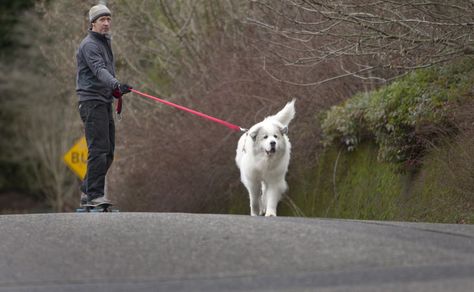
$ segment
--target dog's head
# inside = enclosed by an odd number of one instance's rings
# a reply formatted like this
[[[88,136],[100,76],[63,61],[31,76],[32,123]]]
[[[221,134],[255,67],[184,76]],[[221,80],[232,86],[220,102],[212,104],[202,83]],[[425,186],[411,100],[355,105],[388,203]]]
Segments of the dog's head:
[[[254,149],[258,152],[264,152],[266,155],[271,156],[275,154],[283,151],[286,147],[286,139],[285,135],[288,133],[288,128],[278,123],[270,122],[264,123],[255,127],[249,131],[249,135],[252,139],[254,143]]]

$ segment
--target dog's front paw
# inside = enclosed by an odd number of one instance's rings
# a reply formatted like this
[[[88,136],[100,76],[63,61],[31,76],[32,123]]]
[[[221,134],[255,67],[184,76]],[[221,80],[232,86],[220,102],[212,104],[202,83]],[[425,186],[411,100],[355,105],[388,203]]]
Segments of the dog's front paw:
[[[265,217],[276,217],[277,216],[275,212],[267,212],[265,215]]]

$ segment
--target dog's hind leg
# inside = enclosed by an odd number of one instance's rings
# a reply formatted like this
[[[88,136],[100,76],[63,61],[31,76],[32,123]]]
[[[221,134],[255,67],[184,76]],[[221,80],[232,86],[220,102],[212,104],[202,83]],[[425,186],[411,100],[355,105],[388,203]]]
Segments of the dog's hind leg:
[[[265,182],[262,182],[261,185],[261,194],[262,194],[259,201],[260,205],[260,209],[259,216],[261,216],[265,215],[266,211],[267,201],[266,190],[266,186]]]
[[[260,213],[260,204],[261,190],[260,183],[258,182],[250,182],[248,181],[244,183],[249,193],[250,205],[250,211],[251,209],[250,215],[253,216],[258,216]]]

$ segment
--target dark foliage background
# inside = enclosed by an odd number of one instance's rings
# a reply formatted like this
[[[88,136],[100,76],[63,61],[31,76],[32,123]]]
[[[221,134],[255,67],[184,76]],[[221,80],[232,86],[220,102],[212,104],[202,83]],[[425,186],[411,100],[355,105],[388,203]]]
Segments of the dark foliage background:
[[[361,91],[370,91],[411,70],[453,60],[472,53],[473,1],[420,1],[416,3],[385,1],[375,9],[374,1],[304,1],[158,0],[111,0],[106,3],[113,12],[113,43],[119,80],[130,83],[138,89],[242,126],[248,127],[280,109],[288,101],[296,97],[296,117],[290,128],[293,153],[289,174],[290,186],[304,184],[305,175],[317,165],[321,149],[321,112]],[[0,117],[1,121],[0,190],[14,190],[42,198],[56,211],[73,210],[79,198],[78,181],[62,162],[62,156],[82,134],[75,93],[75,51],[87,28],[87,12],[97,1],[89,0],[73,1],[2,1],[1,29],[7,31],[0,39]],[[234,160],[236,145],[239,135],[223,127],[132,94],[125,96],[124,117],[117,125],[116,160],[108,177],[110,197],[125,211],[227,212],[232,201],[247,201]],[[418,46],[409,41],[429,34]]]

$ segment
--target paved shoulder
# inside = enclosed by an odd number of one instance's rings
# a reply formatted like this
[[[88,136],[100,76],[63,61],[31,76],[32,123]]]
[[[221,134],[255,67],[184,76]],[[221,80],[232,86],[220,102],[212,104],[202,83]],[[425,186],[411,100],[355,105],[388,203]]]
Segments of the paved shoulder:
[[[128,291],[222,291],[226,290],[249,291],[305,291],[317,288],[322,291],[345,291],[349,288],[355,291],[400,291],[405,290],[428,291],[464,291],[474,285],[474,225],[451,225],[289,218],[282,217],[272,218],[220,215],[152,213],[117,213],[99,214],[82,214],[0,215],[0,291],[74,291],[93,290]]]

